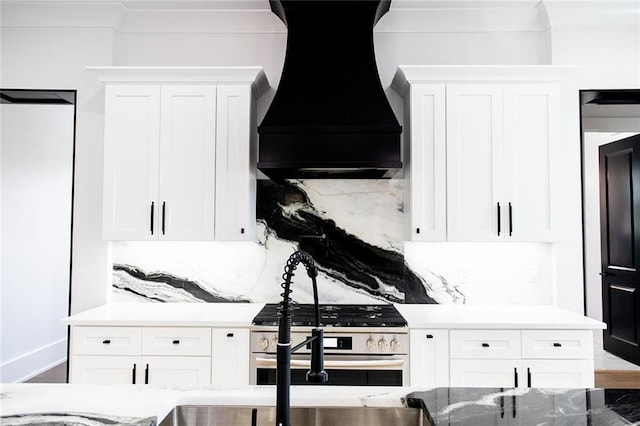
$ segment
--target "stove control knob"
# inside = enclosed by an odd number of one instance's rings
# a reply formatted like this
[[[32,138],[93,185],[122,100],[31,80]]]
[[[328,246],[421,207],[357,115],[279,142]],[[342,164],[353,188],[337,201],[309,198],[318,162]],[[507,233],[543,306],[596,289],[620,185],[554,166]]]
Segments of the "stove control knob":
[[[390,347],[392,351],[398,351],[400,347],[400,342],[395,338],[393,338],[390,343]]]
[[[277,348],[278,338],[274,336],[271,341],[271,343],[274,349]]]
[[[260,346],[262,350],[267,350],[269,346],[269,342],[267,338],[263,337],[262,337],[259,342]]]
[[[375,343],[373,339],[374,338],[369,338],[366,342],[367,349],[370,351],[374,350],[375,348]]]
[[[386,350],[387,346],[387,343],[383,336],[378,342],[378,346],[380,350]]]

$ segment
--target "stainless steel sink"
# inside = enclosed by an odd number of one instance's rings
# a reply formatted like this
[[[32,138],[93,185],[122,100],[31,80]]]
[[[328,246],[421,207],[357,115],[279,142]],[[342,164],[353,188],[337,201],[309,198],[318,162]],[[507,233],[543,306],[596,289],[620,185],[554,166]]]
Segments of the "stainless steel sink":
[[[291,426],[366,426],[389,425],[418,426],[429,425],[421,410],[416,408],[394,407],[383,408],[353,407],[292,407],[291,412]],[[170,412],[168,416],[160,422],[159,426],[193,426],[197,425],[208,426],[222,425],[227,426],[275,426],[276,411],[274,407],[259,407],[255,408],[247,407],[215,406],[178,406]]]

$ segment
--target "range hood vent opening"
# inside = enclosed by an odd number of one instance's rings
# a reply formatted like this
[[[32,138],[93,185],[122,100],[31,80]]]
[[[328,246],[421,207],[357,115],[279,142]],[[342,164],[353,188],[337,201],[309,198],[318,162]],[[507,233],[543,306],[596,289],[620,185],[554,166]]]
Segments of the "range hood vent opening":
[[[273,100],[259,128],[258,169],[272,179],[301,178],[391,178],[402,168],[401,153],[401,127],[390,106],[379,79],[373,47],[373,29],[378,20],[389,10],[390,0],[280,0],[270,2],[272,11],[285,23],[288,32],[286,54],[281,80]]]

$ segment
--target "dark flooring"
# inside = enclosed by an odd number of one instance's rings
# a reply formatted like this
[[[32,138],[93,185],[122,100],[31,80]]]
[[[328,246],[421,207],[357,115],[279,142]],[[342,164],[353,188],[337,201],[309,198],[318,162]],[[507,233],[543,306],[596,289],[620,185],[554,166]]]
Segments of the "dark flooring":
[[[25,383],[67,383],[67,362],[64,362],[26,381]]]

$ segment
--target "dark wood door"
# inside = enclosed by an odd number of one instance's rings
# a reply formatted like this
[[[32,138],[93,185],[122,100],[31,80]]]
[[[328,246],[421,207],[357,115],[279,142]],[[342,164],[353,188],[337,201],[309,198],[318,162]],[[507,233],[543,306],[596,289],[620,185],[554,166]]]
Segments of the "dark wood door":
[[[604,332],[604,348],[615,355],[640,365],[640,238],[640,134],[599,147],[600,187],[601,245],[603,316],[608,328]]]

